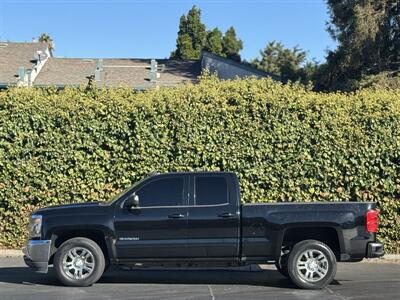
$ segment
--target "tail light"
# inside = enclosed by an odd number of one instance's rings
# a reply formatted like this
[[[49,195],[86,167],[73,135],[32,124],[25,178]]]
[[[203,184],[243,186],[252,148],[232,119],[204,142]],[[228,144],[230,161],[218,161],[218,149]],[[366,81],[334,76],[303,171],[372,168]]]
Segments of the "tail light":
[[[375,210],[368,210],[366,216],[366,228],[368,232],[372,233],[376,233],[378,230],[378,220],[379,210],[377,209]]]

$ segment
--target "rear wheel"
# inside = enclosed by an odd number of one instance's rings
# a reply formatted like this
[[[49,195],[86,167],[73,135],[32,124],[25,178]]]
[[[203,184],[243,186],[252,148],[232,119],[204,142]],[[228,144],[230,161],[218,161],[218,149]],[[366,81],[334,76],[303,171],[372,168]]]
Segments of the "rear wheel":
[[[102,276],[105,266],[105,259],[101,248],[92,240],[85,238],[73,238],[64,242],[57,251],[54,258],[54,267],[58,278],[64,285],[71,286],[89,286],[96,282]]]
[[[331,249],[324,243],[314,240],[306,240],[296,244],[290,253],[288,259],[288,274],[293,283],[297,285],[298,287],[308,289],[322,289],[332,282],[336,273],[337,265],[335,256]]]

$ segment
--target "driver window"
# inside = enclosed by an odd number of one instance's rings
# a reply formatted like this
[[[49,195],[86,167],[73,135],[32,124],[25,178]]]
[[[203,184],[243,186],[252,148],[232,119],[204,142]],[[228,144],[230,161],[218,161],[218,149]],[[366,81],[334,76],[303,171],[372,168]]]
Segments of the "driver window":
[[[141,207],[164,206],[179,206],[184,205],[184,195],[183,190],[184,184],[183,177],[171,177],[169,178],[163,178],[156,180],[152,181],[144,186],[138,191],[136,193],[139,197],[140,205]]]

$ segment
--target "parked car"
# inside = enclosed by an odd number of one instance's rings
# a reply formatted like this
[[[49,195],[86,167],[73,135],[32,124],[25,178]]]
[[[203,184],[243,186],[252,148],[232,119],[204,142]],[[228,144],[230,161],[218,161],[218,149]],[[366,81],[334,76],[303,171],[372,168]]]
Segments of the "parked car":
[[[330,284],[336,275],[337,262],[357,262],[365,258],[384,256],[383,244],[377,241],[376,234],[378,227],[378,211],[375,203],[357,202],[280,203],[241,204],[238,176],[230,172],[190,172],[179,173],[154,174],[132,186],[110,201],[54,206],[40,209],[31,216],[30,239],[24,251],[26,264],[37,271],[46,273],[49,265],[53,265],[59,281],[68,286],[89,286],[96,282],[110,264],[136,266],[140,265],[181,266],[237,266],[274,263],[279,271],[300,288],[320,289]]]

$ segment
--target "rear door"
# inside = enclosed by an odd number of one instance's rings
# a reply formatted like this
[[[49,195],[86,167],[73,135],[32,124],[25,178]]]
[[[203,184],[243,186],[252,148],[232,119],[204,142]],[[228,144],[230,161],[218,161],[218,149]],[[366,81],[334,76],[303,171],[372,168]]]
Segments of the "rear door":
[[[156,176],[145,182],[132,192],[139,196],[139,208],[132,210],[122,207],[118,207],[115,219],[115,228],[117,236],[116,248],[118,258],[127,260],[130,259],[150,258],[154,259],[171,258],[181,258],[187,256],[187,246],[186,248],[187,237],[188,179],[189,175],[170,175]]]
[[[188,256],[195,258],[216,258],[237,259],[239,254],[240,214],[239,207],[236,203],[238,199],[229,174],[219,173],[208,173],[191,175],[190,184],[190,205],[188,211]]]

